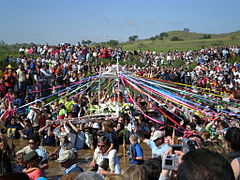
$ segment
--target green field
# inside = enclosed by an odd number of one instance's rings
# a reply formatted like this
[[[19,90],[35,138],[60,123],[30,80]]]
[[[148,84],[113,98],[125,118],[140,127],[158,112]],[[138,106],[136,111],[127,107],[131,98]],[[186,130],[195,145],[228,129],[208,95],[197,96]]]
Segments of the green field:
[[[181,51],[189,50],[189,49],[193,50],[197,50],[203,48],[218,46],[233,45],[240,45],[240,31],[230,33],[220,34],[209,34],[211,35],[211,39],[201,39],[203,35],[205,34],[180,31],[170,31],[172,32],[167,32],[168,36],[168,37],[163,38],[163,40],[151,40],[147,39],[143,40],[138,40],[134,42],[130,42],[122,43],[122,45],[123,49],[128,50],[137,50],[139,49],[144,50],[148,50],[152,51],[154,50],[158,52],[164,52],[176,50]],[[170,39],[174,36],[184,40],[182,41],[171,41]]]

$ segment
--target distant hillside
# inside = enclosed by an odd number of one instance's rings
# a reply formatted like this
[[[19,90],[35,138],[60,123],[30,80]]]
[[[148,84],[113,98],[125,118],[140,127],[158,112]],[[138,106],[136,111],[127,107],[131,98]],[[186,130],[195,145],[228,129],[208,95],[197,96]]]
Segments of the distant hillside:
[[[229,33],[219,34],[210,34],[198,33],[182,31],[171,31],[169,32],[165,32],[163,36],[161,38],[160,34],[156,36],[151,37],[147,39],[142,40],[138,40],[134,42],[127,42],[122,44],[123,48],[128,50],[139,49],[145,50],[150,49],[148,50],[166,51],[177,50],[198,49],[208,47],[216,46],[233,45],[240,45],[240,31],[233,32]],[[177,40],[175,41],[171,40],[177,37],[180,41]]]

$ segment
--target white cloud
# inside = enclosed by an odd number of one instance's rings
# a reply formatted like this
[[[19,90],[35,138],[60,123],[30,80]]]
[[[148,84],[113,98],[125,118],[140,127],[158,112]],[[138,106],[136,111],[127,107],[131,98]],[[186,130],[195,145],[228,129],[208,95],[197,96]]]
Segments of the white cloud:
[[[178,21],[168,21],[167,24],[175,26],[179,25],[183,25],[183,23]]]
[[[127,24],[132,26],[136,26],[137,24],[135,21],[131,20],[127,20]]]
[[[145,20],[144,23],[146,24],[150,24],[151,25],[156,24],[156,22],[151,20]]]

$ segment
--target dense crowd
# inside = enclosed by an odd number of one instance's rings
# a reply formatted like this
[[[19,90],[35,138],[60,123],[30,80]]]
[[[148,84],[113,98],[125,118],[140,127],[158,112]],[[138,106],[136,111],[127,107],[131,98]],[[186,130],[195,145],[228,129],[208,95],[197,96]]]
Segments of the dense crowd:
[[[240,170],[240,131],[239,124],[240,110],[239,106],[240,72],[240,62],[231,65],[228,61],[230,57],[240,56],[240,48],[236,46],[215,47],[192,51],[160,53],[140,50],[131,52],[125,51],[120,48],[104,48],[98,47],[92,48],[79,45],[62,44],[55,46],[46,45],[42,46],[33,46],[25,49],[20,47],[19,52],[26,55],[24,58],[9,58],[5,60],[9,63],[0,77],[0,96],[1,100],[0,113],[0,121],[1,135],[0,150],[1,158],[0,167],[1,179],[22,179],[43,179],[47,177],[46,171],[49,167],[49,161],[56,160],[64,170],[62,179],[116,179],[143,180],[162,179],[239,179]],[[224,101],[226,105],[219,105],[217,108],[224,110],[217,113],[216,117],[212,117],[207,114],[209,108],[214,110],[216,107],[202,108],[202,111],[191,110],[167,100],[162,100],[164,105],[156,105],[172,119],[178,122],[182,127],[171,128],[154,123],[135,107],[113,118],[105,115],[89,116],[91,107],[95,104],[119,102],[124,103],[133,103],[114,85],[111,95],[107,95],[107,90],[102,90],[101,95],[89,86],[83,93],[71,93],[71,87],[79,84],[84,78],[86,83],[93,81],[89,77],[111,70],[112,64],[104,64],[96,65],[99,60],[107,58],[124,60],[126,64],[135,56],[140,57],[139,64],[131,66],[127,65],[121,68],[136,75],[182,84],[192,87],[192,90],[208,97],[213,97],[195,87],[210,90],[207,92],[218,91],[222,96],[215,97],[220,101]],[[148,104],[143,95],[136,95],[134,98],[138,106],[149,116],[159,119],[167,125],[172,125],[168,118]],[[83,169],[77,160],[81,155],[81,149],[93,150],[94,154],[89,165],[89,169]],[[29,144],[16,152],[13,146],[8,143],[8,139],[22,139]],[[124,147],[123,153],[128,157],[129,166],[121,170],[119,155],[119,146]],[[152,159],[145,159],[142,143],[146,144],[152,150]],[[172,66],[177,59],[183,61],[185,65],[179,68]],[[52,101],[45,102],[45,97],[49,97],[54,94]],[[189,67],[193,62],[198,64],[192,71]],[[51,145],[56,149],[50,152],[45,149]],[[27,55],[36,55],[36,60]],[[207,105],[199,101],[203,107]],[[67,87],[67,93],[63,93]],[[18,67],[13,67],[14,63]]]

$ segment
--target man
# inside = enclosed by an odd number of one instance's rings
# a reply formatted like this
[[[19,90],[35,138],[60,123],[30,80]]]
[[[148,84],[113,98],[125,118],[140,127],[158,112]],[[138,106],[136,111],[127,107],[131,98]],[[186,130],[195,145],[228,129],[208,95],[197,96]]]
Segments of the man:
[[[57,162],[59,162],[61,167],[65,168],[64,172],[64,176],[65,175],[75,172],[83,172],[82,168],[81,168],[77,165],[75,159],[76,161],[76,155],[73,151],[69,150],[64,150],[66,151],[62,152],[62,156],[60,156],[57,160]]]
[[[40,107],[40,103],[38,102],[30,106],[30,111],[27,116],[27,118],[31,121],[32,125],[32,127],[36,130],[40,129],[39,128],[39,123]]]
[[[152,158],[156,158],[160,157],[167,152],[170,148],[170,146],[168,144],[164,143],[164,138],[165,134],[164,131],[156,130],[155,132],[154,130],[153,136],[149,139],[144,139],[143,142],[147,144],[152,150]]]
[[[65,134],[63,134],[59,136],[60,138],[60,146],[51,153],[50,156],[57,155],[57,157],[61,157],[66,150],[70,150],[75,152],[76,154],[77,152],[76,148],[74,148],[74,144],[70,141],[68,140],[68,136],[65,132]]]
[[[113,149],[107,153],[108,148],[109,150],[110,145],[110,141],[107,137],[103,136],[101,136],[98,140],[97,148],[95,150],[93,160],[89,166],[93,168],[97,166],[98,167],[98,171],[100,174],[107,175],[114,173],[116,174],[120,174],[120,167],[116,149]],[[105,170],[105,168],[101,167],[102,162],[106,160],[107,158],[108,160],[108,166],[110,170],[111,171]]]
[[[33,136],[33,137],[29,139],[29,145],[24,147],[24,148],[17,152],[16,154],[24,153],[23,154],[25,155],[33,151],[36,151],[37,152],[39,157],[41,157],[41,161],[39,163],[39,167],[43,170],[48,168],[48,157],[47,152],[43,147],[39,146],[41,140],[39,136]]]

